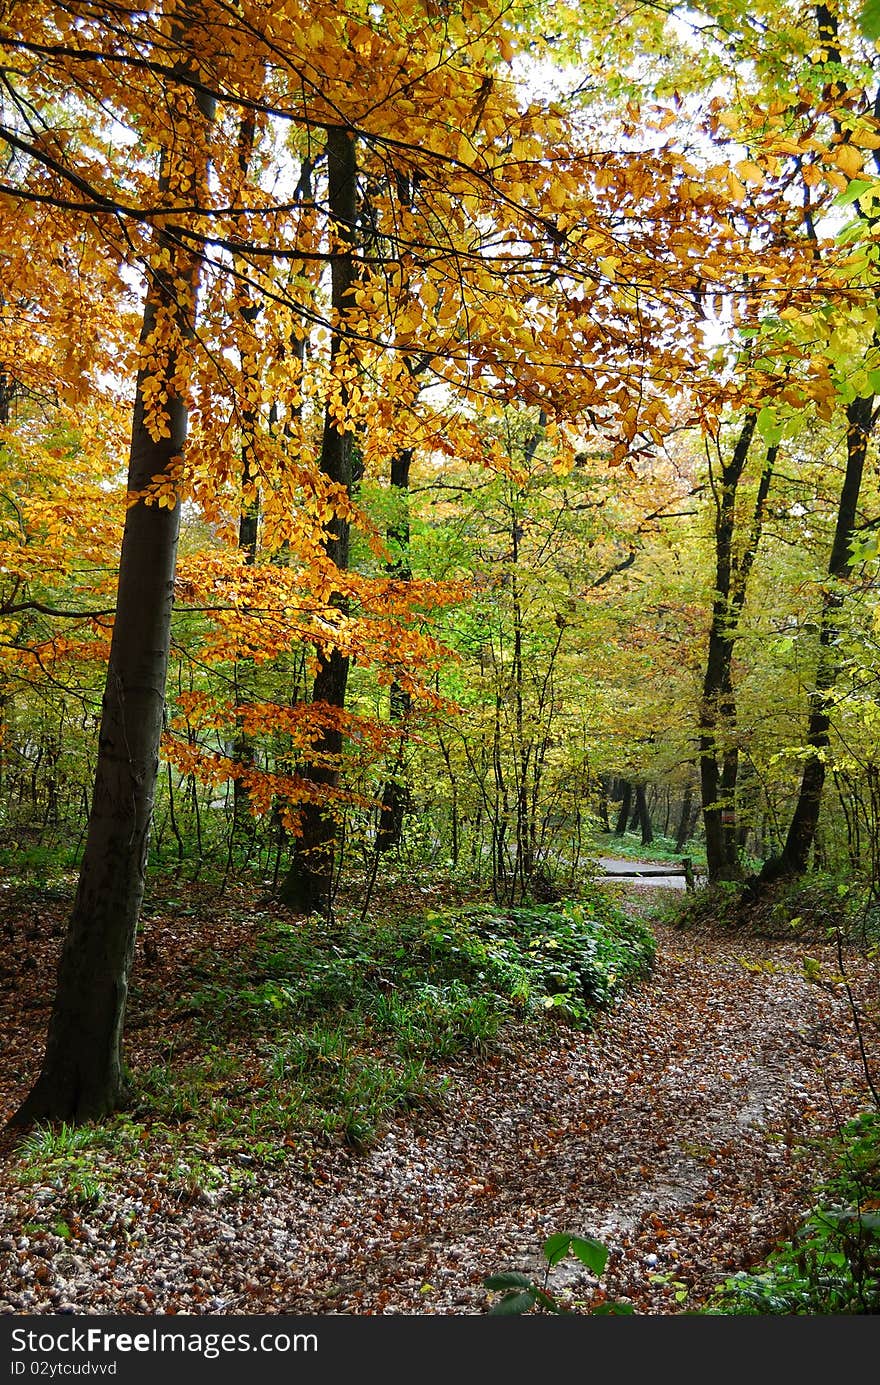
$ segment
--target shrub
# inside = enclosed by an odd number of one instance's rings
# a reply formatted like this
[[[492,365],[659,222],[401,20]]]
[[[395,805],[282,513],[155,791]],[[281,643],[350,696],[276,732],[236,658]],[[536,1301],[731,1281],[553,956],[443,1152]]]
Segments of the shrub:
[[[710,1299],[705,1312],[720,1315],[841,1315],[880,1313],[880,1112],[869,1111],[848,1124],[842,1132],[843,1144],[837,1172],[819,1192],[818,1205],[806,1218],[792,1239],[781,1244],[761,1269],[736,1274],[725,1281]]]

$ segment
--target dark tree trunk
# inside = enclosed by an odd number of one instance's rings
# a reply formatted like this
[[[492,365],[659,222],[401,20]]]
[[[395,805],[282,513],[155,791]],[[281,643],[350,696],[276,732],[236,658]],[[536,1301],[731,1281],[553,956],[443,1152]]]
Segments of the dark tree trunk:
[[[632,784],[624,779],[619,786],[622,797],[613,835],[623,836],[626,831],[629,819],[632,800]]]
[[[409,582],[412,575],[409,553],[410,535],[408,500],[409,476],[414,453],[412,449],[403,449],[392,457],[390,478],[393,501],[392,519],[387,531],[393,555],[388,567],[388,575],[397,581]],[[405,749],[405,731],[394,768],[383,789],[376,843],[377,850],[384,852],[398,846],[401,840],[409,798],[408,788],[402,774]],[[405,728],[412,706],[411,695],[395,680],[390,688],[390,720]]]
[[[103,701],[93,798],[77,892],[60,963],[44,1061],[37,1083],[13,1119],[22,1125],[40,1119],[77,1121],[99,1118],[119,1105],[123,1092],[122,1034],[130,972],[143,893],[163,718],[180,505],[162,506],[138,501],[126,511],[120,561],[115,618]],[[128,479],[128,492],[142,494],[165,478],[172,486],[187,430],[187,401],[174,393],[173,382],[179,363],[181,346],[166,344],[162,361],[140,371],[133,412]],[[149,343],[160,316],[170,316],[181,339],[193,335],[200,259],[158,231],[154,243],[166,262],[151,269],[140,342]],[[168,392],[167,421],[170,436],[154,441],[145,416],[145,384],[160,375]],[[206,173],[203,152],[187,147],[190,163],[186,177],[176,176],[177,155],[164,158],[161,188],[193,196],[195,179]]]
[[[830,743],[831,691],[838,675],[840,665],[839,638],[839,617],[844,598],[842,586],[849,574],[850,540],[856,525],[857,510],[872,421],[873,398],[857,398],[847,407],[847,462],[828,567],[829,582],[824,595],[820,626],[819,650],[814,687],[811,696],[806,743],[810,750],[804,764],[798,797],[782,854],[766,863],[761,875],[763,879],[804,874],[816,839],[826,772],[826,750]]]
[[[316,789],[315,801],[305,803],[300,813],[300,834],[295,841],[290,867],[279,891],[282,902],[299,911],[329,913],[332,903],[337,826],[329,800],[339,781],[343,733],[333,722],[333,714],[345,706],[349,661],[335,646],[328,652],[320,651],[312,701],[327,708],[328,721],[304,775]],[[331,265],[332,286],[331,293],[335,325],[331,335],[331,363],[337,363],[344,349],[344,333],[339,319],[348,304],[355,279],[353,249],[357,211],[356,182],[356,145],[352,132],[337,126],[327,130],[328,204],[342,249],[333,255]],[[325,412],[321,451],[321,468],[326,477],[350,494],[352,486],[352,441],[329,406]],[[349,518],[336,514],[329,523],[325,550],[339,571],[347,570],[349,550]],[[344,409],[347,398],[347,388],[340,382],[340,400]]]
[[[237,713],[235,733],[232,746],[232,759],[245,775],[233,778],[233,831],[237,833],[250,821],[250,796],[247,781],[247,772],[253,768],[255,757],[254,741],[244,728],[243,717]],[[259,516],[259,499],[255,496],[249,501],[244,502],[240,516],[238,544],[246,565],[253,566],[256,560]],[[246,704],[253,695],[251,684],[252,667],[240,662],[235,668],[235,696],[236,708]],[[251,443],[242,445],[243,481],[246,486],[252,484]]]
[[[651,845],[653,841],[653,833],[650,813],[648,805],[645,785],[640,783],[636,785],[634,814],[637,825],[641,832],[641,845],[646,846]]]
[[[715,486],[715,587],[699,721],[700,782],[709,881],[734,880],[742,878],[738,846],[736,803],[739,757],[736,705],[732,668],[736,636],[747,592],[748,579],[761,539],[764,513],[776,459],[776,447],[768,449],[758,488],[749,537],[739,554],[736,545],[736,517],[737,491],[746,466],[756,426],[756,415],[750,412],[744,420],[738,441]]]
[[[684,792],[676,835],[676,851],[681,852],[691,836],[692,827],[693,788],[689,783]]]

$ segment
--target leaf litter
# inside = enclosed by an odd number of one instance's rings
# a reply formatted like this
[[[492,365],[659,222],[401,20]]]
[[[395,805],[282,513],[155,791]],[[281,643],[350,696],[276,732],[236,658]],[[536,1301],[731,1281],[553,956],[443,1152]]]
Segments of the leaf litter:
[[[812,1206],[814,1187],[831,1165],[829,1139],[871,1099],[836,945],[676,929],[659,914],[651,920],[659,944],[655,973],[601,1015],[590,1033],[561,1029],[536,1041],[521,1029],[506,1030],[489,1051],[444,1061],[441,1098],[393,1117],[366,1150],[335,1143],[298,1148],[270,1167],[242,1150],[215,1189],[169,1175],[169,1160],[181,1158],[158,1131],[125,1160],[92,1148],[94,1196],[86,1176],[76,1199],[60,1179],[21,1183],[21,1133],[5,1132],[0,1154],[0,1313],[481,1315],[495,1299],[483,1280],[499,1270],[542,1276],[545,1240],[559,1232],[599,1239],[610,1253],[600,1284],[583,1264],[564,1259],[550,1270],[550,1289],[574,1308],[606,1297],[629,1302],[638,1314],[693,1313],[726,1276],[759,1263]],[[0,1060],[2,1118],[12,1114],[37,1073],[48,1010],[46,995],[67,911],[64,900],[24,901],[6,897],[0,914],[10,940],[0,981],[0,1020],[6,1040]],[[170,1040],[186,1046],[186,998],[174,990],[182,965],[210,938],[233,958],[255,927],[256,910],[238,895],[235,908],[156,913],[141,932],[137,967],[145,991],[133,1009],[126,1050],[133,1066],[150,1063]],[[877,1014],[877,966],[854,947],[844,951],[846,977],[863,1015]],[[627,907],[650,914],[660,896],[650,886],[624,886]],[[229,1167],[202,1136],[187,1156]],[[877,1028],[863,1025],[876,1068]]]

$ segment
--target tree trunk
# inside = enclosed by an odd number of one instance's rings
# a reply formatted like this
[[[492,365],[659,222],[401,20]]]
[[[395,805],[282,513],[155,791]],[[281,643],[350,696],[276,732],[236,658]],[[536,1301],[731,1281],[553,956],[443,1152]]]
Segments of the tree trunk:
[[[622,799],[614,831],[614,836],[623,836],[626,831],[629,819],[632,800],[632,785],[628,780],[624,780],[618,787],[622,795]]]
[[[872,419],[873,398],[856,398],[847,408],[847,461],[828,569],[829,582],[824,595],[820,626],[819,651],[814,687],[810,697],[810,708],[806,742],[810,752],[804,763],[800,789],[781,856],[766,863],[761,875],[762,879],[799,875],[805,873],[816,839],[826,772],[826,750],[830,743],[831,692],[840,668],[839,635],[839,617],[844,599],[842,585],[849,574],[849,544],[854,529]]]
[[[749,534],[739,553],[736,544],[736,515],[737,491],[744,472],[756,427],[756,414],[747,414],[729,461],[722,465],[718,484],[713,487],[716,507],[715,526],[715,590],[700,709],[699,738],[701,796],[709,882],[741,879],[736,813],[736,803],[739,760],[736,699],[732,673],[735,640],[747,593],[748,579],[762,535],[764,513],[778,451],[775,446],[768,449],[760,478]]]
[[[60,963],[44,1061],[35,1086],[12,1120],[18,1125],[41,1119],[80,1121],[98,1118],[117,1107],[123,1095],[122,1034],[130,971],[143,892],[163,720],[180,503],[164,506],[139,500],[126,510],[119,570],[116,609],[103,701],[93,799],[77,892]],[[141,334],[141,345],[149,344],[162,317],[172,319],[177,338],[160,337],[159,359],[142,368],[137,379],[130,445],[128,492],[142,495],[157,481],[173,486],[187,431],[187,403],[173,391],[184,343],[193,334],[200,258],[158,230],[155,235],[156,258],[150,273]],[[181,121],[181,143],[174,155],[164,154],[159,191],[197,199],[206,174],[199,119],[193,105],[190,122]],[[154,440],[145,411],[145,385],[158,377],[168,393],[166,419],[169,436]],[[210,116],[209,103],[201,100],[202,116]],[[182,138],[188,124],[195,139]],[[186,100],[184,86],[173,99]]]
[[[636,784],[634,817],[641,832],[641,845],[646,846],[651,845],[653,841],[653,833],[651,819],[647,801],[645,784]]]
[[[329,913],[331,907],[337,831],[333,812],[327,801],[338,784],[342,747],[342,732],[332,721],[333,713],[345,706],[349,659],[334,647],[328,652],[319,652],[318,668],[313,687],[313,702],[325,705],[329,717],[305,776],[317,790],[315,801],[305,803],[300,816],[300,834],[295,841],[290,867],[279,891],[282,902],[299,911]],[[331,337],[331,364],[338,363],[344,348],[344,332],[339,319],[348,304],[355,279],[353,249],[357,209],[356,186],[356,149],[354,135],[343,127],[334,127],[327,130],[328,204],[342,248],[333,255],[331,265],[331,293],[334,325]],[[321,469],[326,476],[350,494],[352,485],[352,439],[329,404],[325,412],[321,451]],[[329,523],[325,549],[339,571],[347,570],[349,550],[349,519],[336,514]],[[344,409],[349,393],[340,379],[340,401]]]
[[[397,554],[388,565],[388,575],[398,581],[409,582],[412,576],[409,553],[410,533],[408,502],[409,475],[414,453],[408,448],[395,453],[391,463],[391,487],[394,506],[388,530],[388,538]],[[405,740],[402,736],[396,762],[383,790],[376,844],[377,851],[384,852],[398,846],[401,840],[409,796],[407,786],[402,776]],[[404,728],[411,711],[412,701],[410,694],[395,680],[390,687],[390,720]]]
[[[681,852],[689,839],[691,831],[693,796],[693,787],[689,783],[684,792],[678,824],[675,844],[677,852]]]

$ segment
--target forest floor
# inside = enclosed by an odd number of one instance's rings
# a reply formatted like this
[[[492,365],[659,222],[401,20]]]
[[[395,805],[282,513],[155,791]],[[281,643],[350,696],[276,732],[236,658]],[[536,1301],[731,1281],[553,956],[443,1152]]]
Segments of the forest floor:
[[[486,1050],[444,1061],[442,1099],[393,1117],[366,1150],[335,1143],[266,1167],[255,1160],[247,1181],[213,1193],[168,1177],[167,1154],[147,1146],[122,1163],[95,1198],[72,1199],[64,1180],[24,1176],[21,1137],[6,1133],[0,1151],[0,1313],[483,1315],[493,1300],[483,1278],[504,1269],[542,1275],[544,1239],[559,1230],[599,1238],[611,1253],[600,1287],[582,1264],[563,1261],[552,1272],[549,1286],[576,1305],[606,1294],[653,1316],[694,1312],[726,1276],[760,1261],[812,1204],[812,1187],[830,1165],[829,1141],[844,1121],[868,1105],[868,1092],[840,957],[832,943],[681,930],[669,923],[667,892],[630,882],[607,886],[631,910],[649,916],[659,944],[655,971],[582,1033],[561,1028],[536,1040],[519,1027],[506,1030]],[[9,939],[0,981],[0,1120],[14,1111],[38,1070],[53,960],[67,904],[49,897],[25,914],[10,892],[0,908]],[[146,1063],[168,1035],[178,967],[209,937],[217,944],[218,910],[192,908],[186,915],[151,915],[137,964],[154,982],[129,1035],[129,1060]],[[859,1002],[877,1014],[877,967],[855,948],[844,952],[844,976]],[[251,927],[246,906],[224,925],[224,944],[233,956]]]

